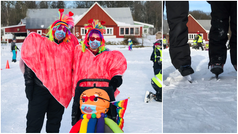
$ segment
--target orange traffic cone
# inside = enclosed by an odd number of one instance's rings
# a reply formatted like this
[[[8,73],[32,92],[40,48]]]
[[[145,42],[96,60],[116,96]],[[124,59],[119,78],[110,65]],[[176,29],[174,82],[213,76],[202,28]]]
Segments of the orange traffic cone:
[[[10,69],[9,62],[7,59],[6,69]]]

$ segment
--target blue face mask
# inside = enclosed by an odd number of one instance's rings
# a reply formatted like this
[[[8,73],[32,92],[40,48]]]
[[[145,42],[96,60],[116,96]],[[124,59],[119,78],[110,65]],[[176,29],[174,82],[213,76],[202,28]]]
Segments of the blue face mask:
[[[94,105],[86,104],[82,104],[81,109],[84,113],[90,114],[100,112],[101,114],[101,112],[105,113],[107,109],[103,107]],[[98,111],[96,110],[98,109]],[[96,108],[97,106],[97,109]]]
[[[81,109],[82,111],[88,114],[96,113],[97,111],[96,110],[96,106],[94,105],[82,104]]]
[[[92,49],[98,49],[96,48],[100,47],[101,43],[102,42],[98,41],[96,39],[93,41],[92,42],[90,39],[89,44]]]
[[[63,40],[61,39],[65,38],[66,33],[62,30],[56,30],[55,35],[55,37],[59,40]]]

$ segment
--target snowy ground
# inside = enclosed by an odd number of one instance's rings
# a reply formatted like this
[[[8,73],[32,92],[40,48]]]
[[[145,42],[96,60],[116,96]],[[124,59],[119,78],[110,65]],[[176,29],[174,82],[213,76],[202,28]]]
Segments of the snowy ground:
[[[152,51],[152,47],[138,48],[133,49],[133,51],[130,51],[122,45],[113,46],[109,44],[108,48],[112,50],[118,50],[122,52],[127,59],[128,67],[123,77],[123,84],[119,89],[121,92],[116,99],[119,100],[130,97],[124,119],[125,119],[124,132],[129,133],[162,133],[162,103],[156,102],[153,100],[147,104],[143,102],[145,91],[147,90],[155,92],[154,91],[150,83],[150,80],[153,76],[152,62],[149,60]],[[19,67],[19,62],[14,63],[11,62],[12,54],[10,51],[10,46],[3,46],[2,44],[1,49],[1,115],[1,133],[24,133],[26,126],[26,119],[27,107],[28,101],[25,96],[25,92],[24,79]],[[71,113],[72,101],[69,107],[65,111],[61,124],[60,133],[68,133],[71,128]],[[152,38],[145,41],[147,43],[146,46],[150,46],[153,44],[149,41],[156,37],[152,37]],[[7,60],[9,61],[10,65],[10,69],[5,69]],[[41,132],[45,132],[45,123]],[[19,51],[17,59],[19,61],[20,55]],[[18,47],[21,48],[21,44],[17,44]]]
[[[230,54],[228,51],[227,59],[226,63],[224,67],[224,72],[219,76],[219,80],[214,79],[210,79],[213,75],[208,68],[208,52],[204,51],[191,49],[192,65],[195,72],[192,76],[194,78],[194,82],[191,84],[186,80],[180,74],[172,65],[169,57],[169,53],[168,49],[163,51],[163,81],[164,85],[163,90],[163,133],[171,133],[175,132],[182,133],[237,133],[237,73],[233,67],[230,61]]]
[[[120,100],[130,96],[127,110],[125,114],[125,122],[124,131],[127,133],[156,133],[167,132],[171,133],[176,132],[182,133],[186,132],[193,133],[237,133],[237,74],[230,62],[230,56],[228,51],[227,61],[224,67],[224,72],[220,76],[220,80],[210,79],[214,75],[207,69],[208,59],[208,53],[209,52],[191,49],[192,62],[192,66],[195,72],[192,76],[195,81],[191,84],[184,79],[180,74],[171,64],[168,49],[163,50],[163,78],[164,82],[163,93],[163,104],[153,101],[147,104],[143,102],[145,90],[154,91],[150,84],[150,80],[153,76],[153,72],[152,63],[149,59],[152,51],[152,47],[136,48],[130,51],[122,45],[113,46],[109,44],[108,49],[121,51],[127,59],[128,67],[123,77],[123,84],[119,89],[122,93],[115,99]],[[19,62],[15,63],[11,62],[12,53],[10,51],[10,46],[3,46],[2,44],[1,49],[1,133],[24,133],[26,126],[27,100],[25,96],[25,92],[24,79],[19,67]],[[69,105],[63,116],[60,133],[68,133],[71,128],[71,108],[72,104]],[[146,46],[151,46],[154,38],[154,35],[144,40]],[[9,60],[10,65],[10,69],[5,69],[7,60]],[[45,124],[41,131],[45,133]],[[18,52],[17,60],[19,60],[20,52]],[[17,44],[20,49],[22,44]]]

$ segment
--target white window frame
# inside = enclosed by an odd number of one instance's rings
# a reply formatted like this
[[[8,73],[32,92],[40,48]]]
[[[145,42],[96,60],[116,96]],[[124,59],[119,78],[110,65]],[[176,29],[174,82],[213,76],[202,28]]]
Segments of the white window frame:
[[[194,40],[197,35],[197,33],[189,33],[188,36],[189,41],[190,40]],[[202,37],[203,39],[203,35],[204,34],[200,33]]]
[[[140,35],[140,27],[135,27],[134,29],[135,31],[135,35]],[[136,29],[138,28],[138,34],[136,34]]]
[[[42,35],[42,30],[37,30],[37,33],[41,35]]]
[[[140,35],[140,27],[123,27],[119,27],[119,34],[120,36],[129,35]],[[129,34],[126,34],[126,28],[129,28]],[[125,29],[124,30],[124,34],[121,34],[121,28]],[[133,31],[134,34],[131,34],[131,28],[133,28],[134,33]],[[138,29],[138,34],[136,34],[136,29]]]
[[[130,35],[130,27],[125,27],[124,30],[124,35]],[[128,34],[126,34],[126,28],[128,28]]]
[[[125,31],[125,27],[119,27],[119,35],[121,36],[125,35]],[[121,32],[121,28],[123,28],[123,32],[124,32],[122,35]]]
[[[107,26],[105,35],[112,35],[114,34],[114,28],[112,27],[108,27]],[[112,30],[112,33],[110,34],[110,30]],[[107,30],[109,30],[109,33],[107,33]]]
[[[148,28],[143,28],[143,32],[144,34],[148,34]]]
[[[80,31],[81,35],[86,35],[87,31],[88,30],[84,30],[86,29],[82,27],[81,29],[80,27]]]
[[[130,35],[135,35],[135,27],[130,27],[130,31],[129,29]],[[131,34],[131,28],[133,28],[133,34]]]

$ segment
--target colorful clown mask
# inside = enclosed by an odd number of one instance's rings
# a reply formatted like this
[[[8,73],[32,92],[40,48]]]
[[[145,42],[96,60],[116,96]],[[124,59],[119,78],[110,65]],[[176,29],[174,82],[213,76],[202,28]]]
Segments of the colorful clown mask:
[[[48,31],[47,35],[51,41],[54,41],[55,36],[58,40],[64,39],[65,42],[68,42],[70,37],[68,36],[71,34],[70,29],[74,26],[74,22],[72,16],[74,15],[71,11],[67,14],[65,15],[63,14],[64,10],[65,9],[59,9],[59,20],[56,20],[49,28],[49,33]]]
[[[97,117],[102,115],[101,114],[101,113],[105,113],[107,112],[110,105],[110,99],[106,91],[102,89],[97,88],[94,88],[86,90],[81,94],[79,102],[81,107],[80,108],[82,113],[85,114],[96,114]]]
[[[85,24],[84,27],[88,32],[86,33],[82,46],[82,51],[85,52],[86,47],[90,47],[88,46],[92,47],[90,48],[94,47],[93,49],[99,48],[99,53],[100,53],[106,50],[105,45],[105,41],[103,35],[106,31],[106,27],[102,25],[106,24],[105,23],[104,21],[94,20],[95,19],[90,19],[88,22],[88,24]],[[94,44],[90,39],[90,35],[94,32],[96,31],[94,30],[98,31],[101,39],[100,45],[98,40],[94,41]],[[96,42],[98,43],[95,43]]]

